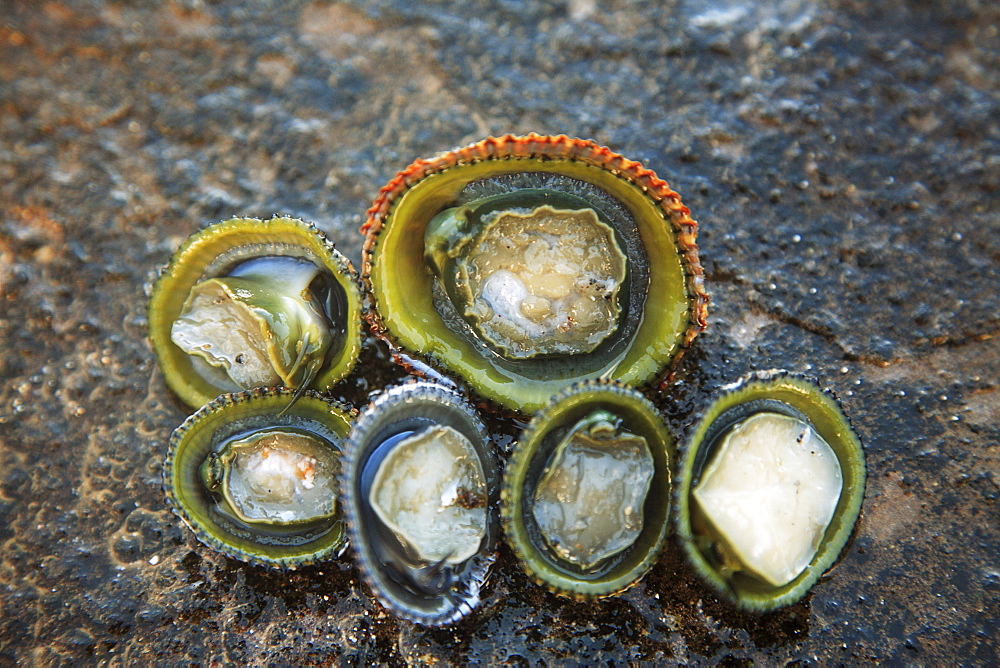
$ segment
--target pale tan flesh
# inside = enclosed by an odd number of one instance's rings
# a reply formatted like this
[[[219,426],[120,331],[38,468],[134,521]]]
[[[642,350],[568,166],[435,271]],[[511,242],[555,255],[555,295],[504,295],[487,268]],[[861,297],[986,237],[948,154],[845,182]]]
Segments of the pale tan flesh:
[[[630,547],[641,533],[644,525],[643,509],[654,473],[654,460],[645,439],[628,433],[609,433],[606,438],[596,438],[582,429],[573,432],[558,447],[542,476],[534,496],[533,515],[546,542],[559,557],[588,571],[604,560]]]
[[[172,326],[171,339],[176,345],[189,354],[199,356],[215,366],[224,368],[231,380],[244,389],[282,384],[282,380],[272,364],[268,350],[268,337],[265,325],[253,312],[231,298],[221,283],[207,281],[195,286],[181,314]]]
[[[463,435],[452,427],[436,425],[400,441],[380,464],[375,474],[369,496],[369,504],[381,520],[420,561],[433,564],[441,562],[452,564],[462,563],[476,554],[486,533],[488,496],[483,467],[472,443]]]
[[[616,330],[619,311],[617,294],[625,275],[625,258],[618,246],[611,228],[599,220],[591,209],[563,210],[541,206],[527,213],[499,212],[486,222],[461,266],[472,298],[465,314],[478,322],[483,335],[516,358],[550,353],[573,354],[590,352]]]
[[[240,516],[251,521],[271,521],[279,523],[302,522],[332,514],[335,508],[336,490],[336,465],[328,449],[310,437],[299,434],[283,432],[273,432],[262,435],[256,435],[232,445],[235,455],[229,463],[225,478],[224,494]]]

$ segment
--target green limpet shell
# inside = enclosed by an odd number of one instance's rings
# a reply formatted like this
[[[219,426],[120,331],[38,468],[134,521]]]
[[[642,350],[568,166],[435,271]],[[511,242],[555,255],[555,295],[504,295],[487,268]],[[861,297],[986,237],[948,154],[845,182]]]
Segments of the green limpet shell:
[[[362,277],[373,307],[366,314],[374,332],[390,345],[394,359],[416,373],[424,373],[427,365],[461,377],[472,391],[511,410],[530,412],[542,407],[552,395],[580,380],[604,377],[640,387],[664,375],[704,327],[708,301],[696,244],[697,225],[677,194],[651,171],[590,141],[532,134],[491,138],[411,164],[382,188],[365,222]],[[518,224],[524,231],[509,238],[526,261],[507,263],[499,249],[507,240],[495,236]],[[606,256],[587,259],[583,256],[596,247],[608,248]],[[530,254],[546,244],[549,248],[538,261]],[[592,242],[606,230],[615,238]],[[563,245],[567,238],[575,238],[574,249]]]
[[[187,238],[154,285],[148,305],[149,336],[167,385],[191,408],[198,408],[222,393],[278,384],[326,391],[351,371],[361,350],[361,293],[353,266],[313,224],[286,217],[268,219],[236,218],[211,225]]]
[[[576,384],[557,395],[535,415],[517,442],[505,472],[501,493],[501,514],[505,537],[528,576],[557,594],[580,599],[616,594],[635,584],[655,563],[668,536],[671,495],[671,470],[675,444],[656,408],[639,392],[614,381],[592,380]],[[551,509],[563,499],[567,503],[564,513]],[[572,544],[568,537],[577,537],[589,545]],[[599,452],[607,443],[608,453]]]
[[[168,503],[204,545],[239,560],[278,569],[293,569],[340,555],[347,542],[338,499],[339,457],[356,411],[308,390],[299,395],[287,388],[260,388],[239,393],[222,395],[195,412],[172,434],[163,471],[163,484]],[[255,480],[246,470],[256,466],[263,477]]]
[[[796,603],[837,560],[853,531],[861,510],[865,488],[866,470],[863,446],[836,398],[809,379],[780,370],[755,372],[721,390],[701,416],[688,437],[680,469],[676,508],[677,534],[688,559],[698,573],[711,587],[740,608],[759,611],[768,611]],[[818,546],[807,566],[795,577],[780,587],[753,573],[752,566],[741,562],[736,548],[728,545],[725,538],[704,515],[693,494],[721,445],[751,418],[764,415],[784,416],[803,424],[831,449],[840,469],[840,495],[830,520],[818,541]]]

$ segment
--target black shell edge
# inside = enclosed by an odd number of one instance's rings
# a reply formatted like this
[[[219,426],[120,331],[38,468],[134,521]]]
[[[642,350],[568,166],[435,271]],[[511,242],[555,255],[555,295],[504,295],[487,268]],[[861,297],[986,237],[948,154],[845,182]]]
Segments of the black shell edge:
[[[457,407],[467,410],[485,446],[493,448],[488,431],[468,400],[454,387],[420,379],[411,379],[381,391],[359,414],[345,443],[345,450],[342,460],[340,486],[348,546],[357,568],[374,599],[384,608],[397,617],[428,627],[441,627],[456,623],[470,614],[481,602],[480,591],[488,580],[491,568],[497,557],[495,545],[485,553],[473,557],[476,562],[465,576],[469,581],[463,583],[464,590],[459,593],[461,600],[459,604],[438,615],[422,615],[415,612],[384,592],[375,577],[371,566],[362,555],[358,547],[362,538],[359,527],[354,516],[354,505],[362,501],[355,498],[352,484],[352,473],[356,467],[360,439],[372,428],[381,404],[399,400],[401,396],[414,392],[417,397],[445,397]]]

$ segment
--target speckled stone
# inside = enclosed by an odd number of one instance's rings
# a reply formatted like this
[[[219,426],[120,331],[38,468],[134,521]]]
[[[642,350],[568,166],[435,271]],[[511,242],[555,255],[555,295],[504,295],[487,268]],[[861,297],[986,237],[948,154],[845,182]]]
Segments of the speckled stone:
[[[756,3],[727,0],[496,2],[287,2],[270,12],[260,3],[58,1],[0,4],[0,661],[45,666],[60,663],[414,663],[431,661],[524,664],[661,662],[990,663],[999,660],[995,634],[1000,618],[1000,290],[1000,8],[975,0],[921,3],[796,0]],[[362,240],[356,229],[380,186],[415,158],[507,131],[561,133],[594,139],[654,169],[677,190],[702,226],[699,239],[712,303],[708,329],[683,361],[675,383],[654,397],[679,435],[713,390],[755,368],[781,367],[810,374],[838,393],[867,447],[870,477],[863,517],[842,560],[802,603],[764,616],[736,612],[697,581],[672,544],[645,581],[620,597],[583,604],[561,599],[530,583],[503,549],[479,610],[453,628],[433,631],[393,619],[375,603],[348,560],[282,574],[228,560],[201,547],[166,507],[159,478],[168,435],[187,413],[166,389],[144,336],[148,283],[179,243],[199,226],[235,215],[289,214],[315,221],[357,263]],[[358,370],[337,389],[338,397],[360,405],[371,391],[399,378],[380,345],[369,342]],[[516,425],[497,418],[488,426],[509,444]]]

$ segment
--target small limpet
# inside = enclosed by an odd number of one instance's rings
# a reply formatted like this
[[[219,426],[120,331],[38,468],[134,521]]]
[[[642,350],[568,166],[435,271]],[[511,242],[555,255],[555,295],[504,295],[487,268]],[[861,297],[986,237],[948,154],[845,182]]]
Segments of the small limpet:
[[[501,515],[507,540],[525,571],[537,582],[562,595],[578,598],[608,596],[632,586],[650,569],[663,548],[669,528],[671,470],[674,442],[657,410],[641,393],[612,381],[591,380],[577,384],[557,395],[532,419],[515,446],[505,472],[501,498]]]
[[[211,225],[188,237],[156,281],[148,305],[149,336],[167,385],[191,408],[200,407],[221,394],[259,387],[282,385],[287,387],[326,390],[350,372],[361,350],[361,292],[352,265],[314,225],[293,218],[277,217],[267,220],[236,218]]]
[[[690,563],[708,584],[739,607],[755,610],[769,610],[794,603],[802,598],[825,571],[834,564],[851,535],[861,509],[865,485],[865,460],[863,446],[835,397],[810,380],[781,370],[756,372],[721,390],[698,420],[687,441],[678,484],[677,533]]]
[[[172,433],[163,471],[163,483],[168,502],[203,544],[234,558],[273,568],[292,569],[340,555],[346,543],[338,498],[339,457],[355,411],[311,391],[299,393],[285,388],[260,388],[239,393],[222,395],[199,409]]]

